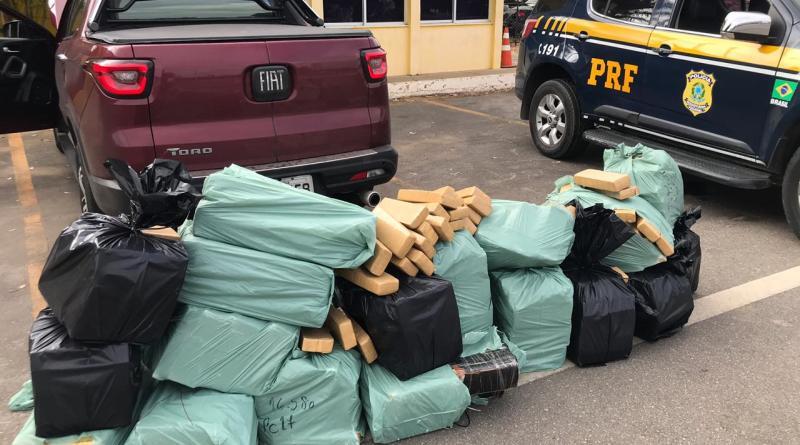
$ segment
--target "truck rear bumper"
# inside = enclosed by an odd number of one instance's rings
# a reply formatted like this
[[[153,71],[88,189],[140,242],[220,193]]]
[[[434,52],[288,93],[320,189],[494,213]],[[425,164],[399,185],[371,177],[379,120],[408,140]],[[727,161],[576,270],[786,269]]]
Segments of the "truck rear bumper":
[[[371,189],[375,186],[389,181],[397,172],[398,154],[391,145],[351,152],[299,160],[249,166],[245,167],[263,175],[276,179],[304,175],[311,175],[314,181],[315,191],[324,195],[345,195]],[[115,181],[107,179],[89,176],[93,197],[104,213],[114,215],[126,212],[129,204]],[[219,170],[190,171],[197,187],[201,188],[206,177]]]

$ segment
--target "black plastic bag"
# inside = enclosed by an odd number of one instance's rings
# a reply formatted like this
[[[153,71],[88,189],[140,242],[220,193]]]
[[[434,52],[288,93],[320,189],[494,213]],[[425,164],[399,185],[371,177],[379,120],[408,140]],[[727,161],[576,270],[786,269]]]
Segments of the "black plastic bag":
[[[139,348],[129,344],[121,343],[102,345],[83,344],[69,338],[64,328],[49,308],[42,311],[33,324],[29,339],[29,355],[35,404],[34,417],[36,425],[36,436],[47,438],[76,434],[83,432],[127,426],[134,421],[136,402],[142,382],[142,371]]]
[[[517,386],[519,377],[519,365],[515,356],[506,348],[460,358],[451,366],[462,381],[467,387],[472,395],[493,395]]]
[[[690,280],[687,276],[684,269],[673,263],[669,262],[657,265],[640,272],[629,275],[629,285],[635,291],[636,299],[636,320],[635,335],[647,341],[655,341],[661,338],[669,337],[681,329],[688,321],[694,309],[693,293]]]
[[[563,270],[573,283],[574,295],[571,338],[567,353],[569,358],[579,366],[590,366],[627,358],[631,352],[635,325],[635,295],[618,273],[598,262],[634,236],[635,232],[630,226],[618,218],[612,210],[606,209],[600,204],[585,209],[576,202],[572,202],[576,208],[575,239],[571,253],[562,265]]]
[[[702,209],[698,207],[693,210],[685,212],[680,216],[676,222],[674,229],[675,245],[675,254],[668,259],[670,263],[678,264],[683,267],[688,278],[691,284],[691,288],[693,292],[697,290],[699,283],[701,261],[702,255],[700,241],[700,237],[690,229],[701,217],[702,213]]]
[[[129,217],[131,226],[137,228],[146,228],[156,226],[166,226],[176,228],[192,213],[200,200],[201,196],[192,184],[192,179],[188,172],[179,161],[162,159],[157,159],[139,174],[124,161],[116,159],[108,159],[105,164],[120,187],[121,191],[129,198],[130,212]]]
[[[438,277],[410,277],[399,274],[400,288],[397,293],[387,296],[376,296],[369,292],[341,279],[337,281],[340,302],[345,311],[365,329],[374,342],[378,355],[378,362],[401,380],[407,380],[444,365],[450,364],[459,358],[463,348],[457,303],[451,283]]]
[[[151,343],[160,338],[165,331],[172,315],[188,264],[188,255],[181,243],[147,236],[129,226],[124,220],[100,214],[86,213],[62,232],[54,244],[43,270],[39,283],[39,289],[60,322],[65,326],[71,338],[81,341]]]

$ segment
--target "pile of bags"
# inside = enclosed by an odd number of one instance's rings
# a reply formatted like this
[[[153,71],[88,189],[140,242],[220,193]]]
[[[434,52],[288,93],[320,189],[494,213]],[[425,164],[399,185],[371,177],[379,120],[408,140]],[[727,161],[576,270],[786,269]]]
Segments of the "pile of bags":
[[[38,315],[31,330],[29,345],[32,386],[35,403],[35,435],[47,438],[89,431],[126,427],[134,422],[146,371],[142,361],[143,350],[160,340],[169,324],[187,268],[188,256],[181,243],[145,235],[141,229],[156,226],[170,226],[178,223],[187,216],[200,197],[190,183],[191,179],[180,163],[173,161],[157,161],[138,174],[121,161],[111,160],[106,164],[130,202],[130,213],[119,217],[87,213],[61,232],[52,249],[41,275],[39,288],[49,306]]]
[[[559,267],[569,251],[573,241],[574,218],[566,208],[560,205],[542,206],[521,202],[493,200],[494,212],[482,222],[475,239],[487,254],[494,308],[494,316],[498,327],[507,335],[509,340],[524,352],[521,369],[524,372],[555,369],[563,364],[569,339],[572,304],[572,286]]]
[[[562,267],[572,282],[574,290],[571,340],[568,353],[570,359],[580,366],[596,365],[627,358],[631,352],[634,334],[650,342],[671,335],[687,323],[694,307],[693,294],[696,289],[701,257],[699,237],[688,229],[700,216],[700,209],[683,213],[683,185],[678,167],[666,153],[639,145],[635,147],[621,146],[604,152],[605,172],[589,172],[595,179],[609,173],[626,181],[624,190],[606,188],[604,184],[569,177],[558,180],[554,191],[548,197],[548,202],[564,204],[575,208],[576,215],[574,244]]]
[[[276,444],[318,443],[359,444],[368,432],[375,443],[386,443],[456,425],[468,407],[516,386],[521,372],[557,369],[568,357],[580,366],[597,365],[629,356],[634,335],[652,341],[674,334],[689,320],[699,277],[700,239],[691,229],[701,211],[683,212],[680,171],[666,154],[643,147],[623,147],[605,152],[606,173],[625,182],[624,189],[609,192],[580,176],[560,179],[544,205],[491,199],[479,189],[404,190],[372,211],[291,187],[234,165],[205,179],[202,198],[191,186],[191,179],[179,163],[158,160],[140,175],[119,161],[108,165],[132,205],[129,214],[117,218],[87,213],[61,233],[43,271],[40,288],[50,306],[35,321],[30,334],[31,387],[14,398],[14,409],[35,409],[15,441],[16,445],[88,441],[105,444],[193,443]]]

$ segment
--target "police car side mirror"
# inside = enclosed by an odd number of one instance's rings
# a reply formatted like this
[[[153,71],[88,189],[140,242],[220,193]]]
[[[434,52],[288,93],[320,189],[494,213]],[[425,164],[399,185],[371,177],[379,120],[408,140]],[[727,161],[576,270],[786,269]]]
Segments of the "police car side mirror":
[[[767,14],[756,12],[729,12],[725,18],[720,33],[722,37],[728,39],[756,41],[762,42],[769,37],[771,25],[771,17]]]

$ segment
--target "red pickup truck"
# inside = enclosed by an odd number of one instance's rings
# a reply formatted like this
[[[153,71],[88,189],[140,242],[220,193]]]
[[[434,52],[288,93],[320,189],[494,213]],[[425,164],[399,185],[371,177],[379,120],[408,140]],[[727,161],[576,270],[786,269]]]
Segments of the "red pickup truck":
[[[321,19],[301,0],[67,0],[59,19],[56,36],[0,0],[0,133],[55,127],[57,146],[67,155],[80,185],[83,209],[114,214],[125,209],[126,204],[103,164],[108,158],[120,158],[139,170],[158,157],[182,160],[198,181],[233,162],[298,187],[351,200],[374,201],[373,186],[390,180],[397,169],[397,152],[391,147],[386,55],[368,30],[324,29]]]

